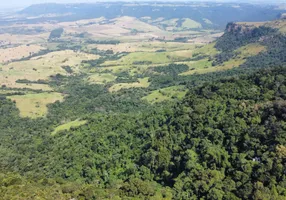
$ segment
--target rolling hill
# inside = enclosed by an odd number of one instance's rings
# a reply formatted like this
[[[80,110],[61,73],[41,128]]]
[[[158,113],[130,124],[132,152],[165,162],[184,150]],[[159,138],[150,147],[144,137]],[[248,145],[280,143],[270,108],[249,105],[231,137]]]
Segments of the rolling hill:
[[[216,200],[232,199],[236,200],[249,199],[254,200],[267,199],[284,200],[286,196],[286,54],[285,18],[264,22],[232,22],[227,24],[224,33],[215,40],[202,43],[194,39],[211,35],[208,31],[196,30],[201,23],[202,28],[225,24],[227,19],[206,17],[204,12],[198,20],[192,16],[197,12],[189,13],[184,10],[196,10],[192,2],[177,6],[178,11],[170,12],[174,5],[128,5],[120,3],[107,7],[105,2],[93,5],[109,16],[88,20],[77,19],[102,16],[88,4],[68,5],[49,4],[32,6],[20,14],[34,15],[74,11],[76,6],[78,11],[69,18],[65,16],[47,17],[61,21],[54,24],[50,22],[35,23],[44,18],[25,19],[29,24],[8,25],[7,33],[1,34],[4,56],[0,69],[1,85],[0,96],[0,195],[2,200],[19,199],[39,199],[80,200],[105,199],[120,200],[137,199],[164,200],[179,199],[186,200],[193,199]],[[206,12],[210,10],[231,12],[230,17],[245,17],[252,10],[254,18],[265,11],[264,19],[274,18],[281,11],[268,8],[244,4],[238,9],[231,4],[200,4],[198,10]],[[41,31],[28,35],[22,32],[21,38],[15,30],[34,30],[41,25]],[[54,38],[49,37],[57,28],[62,28],[61,34]],[[163,11],[171,16],[158,19]],[[172,35],[183,30],[185,37]],[[22,53],[20,57],[12,55],[13,51]],[[145,18],[150,9],[153,16]],[[117,16],[123,10],[127,16]],[[31,52],[28,56],[22,49]]]

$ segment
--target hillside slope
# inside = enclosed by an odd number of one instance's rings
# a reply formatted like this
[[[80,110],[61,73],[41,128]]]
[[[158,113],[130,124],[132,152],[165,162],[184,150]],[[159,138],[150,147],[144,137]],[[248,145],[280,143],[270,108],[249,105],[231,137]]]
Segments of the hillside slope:
[[[65,200],[116,199],[148,199],[152,200],[161,199],[203,199],[207,200],[240,199],[262,200],[271,199],[284,200],[286,196],[286,61],[286,36],[272,27],[243,25],[231,22],[227,27],[224,35],[213,44],[200,48],[191,61],[195,62],[203,58],[205,62],[209,62],[214,69],[236,59],[243,59],[244,63],[229,70],[201,74],[183,75],[190,68],[185,64],[172,64],[152,67],[137,77],[139,82],[127,73],[121,73],[118,79],[123,81],[115,85],[145,84],[148,88],[128,88],[112,93],[108,91],[112,83],[100,84],[88,84],[84,73],[68,76],[59,74],[50,77],[49,85],[64,95],[64,100],[47,105],[48,111],[47,116],[33,119],[21,117],[16,103],[9,98],[9,93],[0,94],[0,195],[2,200],[19,199],[59,199]],[[173,89],[181,90],[186,84],[189,88],[184,99],[171,102],[149,104],[144,98],[152,89],[161,94],[171,93]],[[11,89],[3,87],[3,91],[13,93]],[[24,90],[18,96],[30,90]],[[109,79],[115,79],[109,74]]]

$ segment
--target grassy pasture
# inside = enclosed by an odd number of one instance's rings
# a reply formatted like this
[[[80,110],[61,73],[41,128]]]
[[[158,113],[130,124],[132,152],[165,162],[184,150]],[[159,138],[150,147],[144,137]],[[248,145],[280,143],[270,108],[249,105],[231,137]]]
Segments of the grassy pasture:
[[[11,48],[1,49],[0,50],[0,62],[3,63],[9,62],[9,61],[17,59],[21,59],[21,58],[30,56],[30,55],[38,52],[43,49],[43,47],[36,45],[22,45],[20,46]]]
[[[217,54],[218,53],[220,52],[215,48],[215,43],[210,43],[212,44],[208,44],[206,45],[200,46],[193,51],[194,54],[203,54],[213,56]]]
[[[142,98],[142,100],[145,100],[152,104],[168,100],[175,99],[181,99],[185,96],[187,92],[184,86],[174,86],[166,88],[165,88],[153,91],[148,95]]]
[[[149,78],[147,77],[145,78],[138,79],[138,82],[130,83],[120,83],[116,84],[109,88],[110,93],[111,92],[115,92],[118,91],[122,89],[134,88],[139,87],[145,88],[149,87],[150,83],[148,82]]]
[[[122,66],[139,65],[138,62],[150,62],[150,64],[148,65],[155,64],[161,64],[184,60],[184,59],[192,57],[192,54],[193,50],[179,50],[181,51],[163,52],[137,52],[131,53],[125,56],[124,56],[118,60],[112,61],[107,61],[102,64],[102,66]],[[144,65],[144,63],[141,64]]]
[[[162,63],[166,63],[170,62],[170,58],[167,57],[167,53],[165,52],[156,53],[150,52],[133,52],[135,53],[131,53],[123,57],[118,60],[112,61],[107,61],[101,65],[104,66],[109,66],[128,65],[132,65],[136,62],[152,62],[153,64]]]
[[[28,117],[32,118],[43,117],[48,112],[47,107],[47,105],[53,103],[57,101],[62,101],[63,99],[63,95],[59,93],[45,93],[31,94],[21,95],[9,96],[8,98],[16,102],[16,106],[20,111],[20,116],[23,117]]]
[[[244,63],[248,57],[254,56],[266,50],[267,49],[263,46],[259,44],[249,44],[247,45],[235,50],[241,54],[239,56],[233,59],[231,59],[223,63],[222,65],[218,66],[211,66],[212,62],[205,59],[197,61],[190,65],[190,70],[179,75],[185,75],[200,74],[218,71],[221,71],[231,69],[235,67],[238,67]],[[208,49],[209,49],[210,54],[215,54],[217,51],[210,46],[206,45],[200,49],[202,53],[208,53],[204,51]]]
[[[49,33],[40,33],[42,34],[32,35],[26,35],[8,34],[0,34],[0,40],[5,41],[6,44],[15,45],[21,45],[32,44],[36,44],[45,43],[47,40],[49,36]]]
[[[61,125],[55,128],[53,132],[50,134],[53,135],[53,136],[62,131],[68,131],[72,128],[75,128],[83,125],[87,123],[87,120],[74,120],[76,121],[72,121]]]
[[[88,77],[88,80],[90,83],[103,84],[105,83],[114,81],[116,78],[117,77],[112,74],[108,73],[103,73],[101,74],[94,74]]]
[[[81,61],[83,60],[96,59],[100,57],[96,55],[87,54],[83,53],[76,53],[70,50],[65,51],[58,51],[46,54],[46,55],[35,57],[27,61],[15,62],[2,66],[2,71],[0,71],[0,85],[5,85],[11,88],[28,88],[35,89],[52,90],[48,85],[38,84],[20,84],[15,82],[19,79],[26,79],[32,81],[36,81],[40,79],[45,80],[50,79],[48,78],[52,75],[58,74],[69,75],[61,66],[70,66],[75,73],[80,72]]]
[[[193,29],[202,28],[202,25],[200,23],[188,18],[185,18],[183,23],[182,24],[181,28],[182,26],[182,28]]]
[[[186,72],[181,73],[180,75],[191,75],[195,73],[205,72],[206,71],[210,69],[211,67],[212,62],[208,61],[208,59],[201,59],[203,60],[195,61],[194,61],[188,64],[188,65],[190,68],[190,70]]]
[[[96,48],[100,50],[111,50],[115,53],[128,52],[154,52],[159,50],[172,51],[183,50],[194,49],[195,45],[190,43],[170,42],[161,42],[157,41],[149,42],[145,41],[147,42],[127,42],[116,44],[118,45],[107,44],[101,45],[103,44],[91,44],[87,46],[87,49],[91,49]]]
[[[253,44],[249,44],[238,49],[235,51],[241,53],[241,56],[247,57],[254,56],[260,53],[261,52],[266,51],[266,47],[259,44],[255,44],[255,43]]]

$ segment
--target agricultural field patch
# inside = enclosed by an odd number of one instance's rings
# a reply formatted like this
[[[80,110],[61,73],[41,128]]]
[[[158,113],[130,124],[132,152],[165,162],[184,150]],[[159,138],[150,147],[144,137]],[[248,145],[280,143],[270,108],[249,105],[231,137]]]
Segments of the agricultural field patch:
[[[39,44],[46,43],[49,36],[49,33],[43,33],[35,35],[22,35],[12,34],[8,34],[4,33],[6,34],[0,34],[0,39],[1,43],[2,43],[6,46],[11,47],[9,46],[20,45],[35,44]]]
[[[190,75],[204,71],[210,70],[208,69],[212,67],[212,62],[207,59],[201,59],[203,60],[195,61],[191,62],[187,64],[189,67],[190,68],[189,71],[181,73],[180,75]]]
[[[201,54],[213,56],[217,54],[218,53],[220,52],[215,48],[215,43],[210,43],[212,44],[202,45],[204,46],[199,46],[199,47],[195,49],[193,53],[196,54]]]
[[[1,63],[5,63],[13,60],[18,59],[24,58],[32,55],[40,51],[40,50],[44,50],[42,49],[44,48],[38,45],[22,45],[17,47],[11,48],[0,49],[0,61]]]
[[[103,84],[114,81],[116,78],[117,77],[112,74],[108,73],[101,73],[99,74],[94,74],[88,77],[88,82],[93,83],[99,84]]]
[[[111,92],[115,92],[118,91],[122,89],[135,88],[142,87],[140,88],[145,88],[149,87],[150,84],[149,79],[147,76],[146,78],[142,78],[140,79],[139,77],[138,82],[130,83],[120,83],[116,84],[109,88],[110,93]]]
[[[173,87],[164,88],[157,90],[153,91],[148,95],[142,98],[142,100],[145,100],[152,104],[168,100],[177,99],[181,99],[186,95],[187,91],[185,87],[183,86],[171,86]]]
[[[53,92],[51,93],[40,93],[34,94],[18,95],[6,97],[16,102],[16,106],[20,111],[20,116],[23,117],[28,117],[33,118],[44,117],[47,113],[48,112],[47,105],[53,103],[57,101],[62,101],[64,97],[63,96],[62,94]]]
[[[190,29],[197,29],[202,28],[202,25],[200,23],[188,18],[184,18],[183,20],[184,20],[181,27],[183,28]]]
[[[266,47],[259,44],[249,44],[240,48],[235,51],[239,53],[240,53],[238,57],[229,60],[218,66],[212,66],[212,62],[205,59],[197,61],[189,65],[190,69],[190,70],[179,75],[184,75],[201,74],[213,72],[217,71],[221,71],[231,69],[235,67],[238,67],[244,63],[245,63],[247,58],[253,56],[257,55],[261,52],[266,51]],[[212,49],[213,44],[209,45],[207,45],[201,48],[200,51],[194,51],[197,53],[204,53],[206,49],[209,49],[209,55],[216,54],[217,51],[214,49]]]
[[[48,85],[40,84],[21,84],[17,83],[17,80],[24,79],[31,81],[48,80],[51,75],[61,74],[64,75],[70,75],[65,69],[65,67],[69,66],[75,74],[80,71],[81,62],[84,60],[91,60],[99,58],[99,56],[90,54],[82,53],[77,53],[70,50],[65,51],[57,51],[46,54],[42,56],[34,57],[32,59],[24,61],[10,63],[2,66],[2,71],[0,71],[0,85],[4,85],[10,88],[28,88],[37,89],[50,90],[50,87]]]
[[[203,74],[212,72],[228,70],[234,68],[234,67],[238,67],[243,64],[246,60],[245,59],[241,59],[235,58],[237,59],[232,59],[223,63],[222,65],[217,66],[210,66],[203,68],[196,69],[192,71],[188,71],[187,73],[181,74],[184,75],[199,74]],[[211,65],[211,63],[209,64]]]
[[[111,44],[93,44],[87,45],[87,48],[90,49],[96,48],[100,50],[105,50],[103,51],[111,50],[115,53],[128,52],[146,52],[167,51],[173,51],[182,50],[195,49],[195,44],[176,42],[161,42],[157,41],[149,42],[145,41],[147,42],[132,42],[120,43],[115,45]]]
[[[76,128],[81,126],[87,123],[87,120],[81,120],[77,119],[77,120],[66,123],[59,126],[55,128],[53,132],[50,134],[53,135],[53,136],[62,131],[68,131],[72,128]]]
[[[171,61],[171,59],[166,52],[155,52],[157,53],[149,52],[133,52],[135,53],[131,53],[123,57],[118,60],[112,61],[107,61],[102,64],[102,66],[107,66],[126,65],[142,65],[147,63],[150,64],[162,63],[166,63]]]
[[[241,53],[241,56],[248,57],[257,55],[261,52],[262,52],[266,51],[266,47],[259,44],[253,43],[254,44],[249,44],[238,49],[235,51]]]

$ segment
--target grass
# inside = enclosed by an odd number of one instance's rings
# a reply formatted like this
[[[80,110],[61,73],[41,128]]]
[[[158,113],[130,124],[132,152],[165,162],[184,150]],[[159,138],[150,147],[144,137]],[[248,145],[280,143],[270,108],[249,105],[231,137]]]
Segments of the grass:
[[[187,18],[185,18],[183,23],[182,24],[182,28],[193,29],[202,28],[202,25],[199,23],[191,19]]]
[[[177,21],[180,19],[177,18],[172,18],[174,19],[165,20],[158,23],[166,25],[169,26],[176,26],[177,25]]]
[[[48,80],[51,75],[60,74],[65,75],[69,75],[61,66],[70,66],[74,72],[74,73],[78,73],[81,69],[80,68],[82,60],[96,59],[100,57],[96,55],[87,54],[83,53],[77,53],[70,50],[65,51],[57,51],[43,55],[44,56],[35,57],[30,60],[10,63],[10,64],[2,66],[2,70],[0,73],[0,85],[5,85],[10,88],[21,88],[42,89],[46,91],[52,90],[48,85],[34,84],[19,84],[15,82],[19,79],[26,79],[32,81],[36,81],[40,79],[43,80]]]
[[[148,95],[142,98],[142,100],[145,100],[152,104],[164,101],[175,99],[181,99],[185,96],[187,92],[184,86],[173,86],[171,87],[165,88],[153,91]]]
[[[195,49],[193,53],[196,54],[194,53],[199,54],[203,54],[213,56],[217,54],[218,53],[220,52],[215,48],[215,44],[214,42],[210,44],[209,44],[199,47],[196,49]]]
[[[218,66],[212,66],[210,61],[206,59],[201,60],[197,61],[192,64],[189,65],[191,70],[190,70],[179,75],[184,75],[201,74],[218,71],[221,71],[231,69],[235,67],[238,67],[244,63],[248,57],[254,56],[266,50],[266,47],[263,46],[259,44],[249,44],[240,48],[235,51],[240,53],[240,55],[239,56],[235,58],[225,62],[222,65]],[[206,49],[210,49],[210,54],[214,54],[218,51],[212,50],[211,46],[205,45],[207,46],[200,48],[201,52],[205,53]]]
[[[117,77],[112,74],[108,73],[103,73],[101,74],[94,74],[88,77],[88,80],[90,83],[103,84],[105,83],[114,81],[116,78]]]
[[[218,71],[226,70],[231,69],[235,67],[238,67],[244,63],[248,57],[254,56],[260,53],[261,52],[266,51],[266,47],[259,44],[253,43],[254,44],[249,44],[240,48],[235,51],[240,53],[240,55],[239,56],[235,58],[225,62],[221,65],[219,66],[211,66],[212,62],[207,59],[204,59],[187,64],[190,68],[190,70],[179,75],[184,75],[201,74]],[[213,43],[204,46],[193,51],[193,53],[197,53],[202,54],[213,56],[220,52],[214,48],[215,43]]]
[[[144,61],[147,62],[151,62],[155,64],[158,63],[165,63],[170,62],[171,59],[167,57],[167,53],[165,52],[155,52],[157,53],[151,52],[134,52],[136,53],[131,53],[123,57],[118,60],[114,61],[107,61],[101,65],[103,66],[107,66],[126,65],[133,65],[135,61],[136,62]]]
[[[63,96],[62,94],[53,92],[54,93],[42,93],[34,94],[18,95],[6,97],[16,102],[16,106],[20,111],[20,116],[23,117],[37,118],[38,117],[44,117],[47,113],[48,112],[47,105],[53,103],[57,101],[61,101],[63,100]]]
[[[236,50],[236,52],[240,52],[242,57],[248,57],[257,55],[261,52],[266,51],[266,47],[259,44],[253,43],[254,44],[249,44],[240,48]]]
[[[3,63],[13,60],[17,59],[21,59],[21,58],[30,56],[30,55],[38,52],[43,49],[41,46],[35,45],[22,45],[20,46],[11,48],[1,49],[0,50],[0,62]]]
[[[118,73],[123,71],[127,71],[131,75],[133,75],[137,73],[141,73],[145,71],[150,67],[178,62],[183,61],[188,58],[192,57],[192,54],[194,47],[193,45],[189,50],[183,50],[168,52],[139,52],[131,53],[123,57],[118,60],[112,61],[108,61],[104,62],[101,66],[105,66],[98,70],[102,72],[102,71],[109,70],[113,73]],[[138,62],[151,62],[147,64],[142,63],[142,65],[138,64]]]
[[[191,75],[195,73],[198,73],[203,72],[210,69],[208,68],[211,68],[212,62],[207,59],[203,59],[201,60],[192,62],[187,65],[190,67],[190,70],[182,73],[179,75]]]
[[[134,88],[139,87],[145,88],[149,87],[150,83],[148,82],[149,78],[147,77],[145,78],[138,79],[138,82],[130,83],[122,83],[116,84],[109,88],[110,93],[111,92],[115,92],[118,91],[122,89]]]
[[[80,127],[80,126],[84,125],[89,121],[85,120],[74,120],[76,121],[72,121],[61,125],[55,128],[54,131],[50,134],[53,136],[62,131],[68,131],[72,128]]]
[[[100,50],[114,50],[112,51],[116,53],[127,52],[131,52],[129,53],[136,52],[154,52],[158,50],[172,51],[183,50],[194,49],[196,45],[188,43],[172,42],[168,42],[168,43],[156,41],[152,42],[146,42],[128,42],[122,43],[115,45],[109,44],[105,45],[97,44],[91,44],[86,47],[90,49],[96,48]]]

